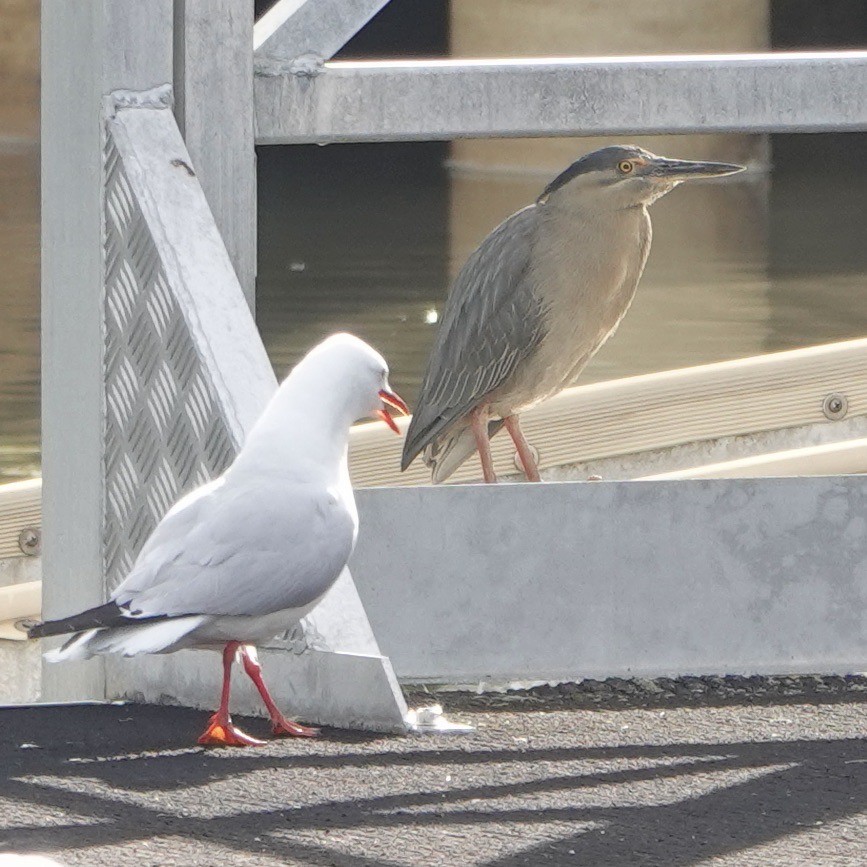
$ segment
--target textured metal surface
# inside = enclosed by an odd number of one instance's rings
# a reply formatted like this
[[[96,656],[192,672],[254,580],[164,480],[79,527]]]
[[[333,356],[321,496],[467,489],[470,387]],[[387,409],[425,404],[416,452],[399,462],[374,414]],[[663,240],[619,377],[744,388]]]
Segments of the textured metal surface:
[[[120,582],[160,518],[182,493],[220,474],[233,458],[236,445],[215,401],[214,387],[162,266],[153,237],[132,192],[118,151],[109,133],[105,149],[105,246],[106,268],[105,309],[105,500],[104,554],[106,583],[110,590]]]
[[[104,541],[106,584],[114,587],[155,524],[181,492],[221,472],[277,388],[274,374],[172,112],[160,107],[119,108],[107,123],[105,222],[105,488]],[[305,631],[305,645],[316,644],[321,636],[333,652],[290,653],[270,651],[281,685],[275,692],[312,720],[347,727],[399,729],[405,706],[388,660],[379,655],[367,619],[347,571],[311,618],[315,634]],[[211,705],[219,672],[213,654],[193,651],[161,658],[105,659],[106,696],[130,695]]]
[[[257,144],[369,140],[422,140],[470,137],[677,133],[846,131],[867,129],[867,101],[853,97],[867,88],[867,51],[688,56],[483,60],[332,62],[308,76],[283,71],[278,64],[258,63],[255,87]]]

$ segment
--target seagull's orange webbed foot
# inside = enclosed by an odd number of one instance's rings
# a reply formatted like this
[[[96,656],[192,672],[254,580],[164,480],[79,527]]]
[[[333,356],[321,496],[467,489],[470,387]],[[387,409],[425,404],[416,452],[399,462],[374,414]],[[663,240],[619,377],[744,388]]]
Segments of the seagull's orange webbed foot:
[[[277,736],[304,737],[308,738],[315,737],[319,734],[319,729],[314,727],[308,727],[287,719],[278,708],[270,694],[264,682],[255,649],[248,645],[240,645],[240,652],[245,671],[251,679],[259,692],[267,708],[271,722],[272,732]]]
[[[253,737],[233,725],[230,718],[221,719],[218,713],[212,716],[206,729],[197,741],[198,744],[208,746],[261,746],[267,742]]]
[[[320,729],[316,727],[308,727],[287,719],[281,715],[280,717],[272,719],[272,731],[275,736],[282,736],[301,737],[310,738],[317,737],[320,733]]]

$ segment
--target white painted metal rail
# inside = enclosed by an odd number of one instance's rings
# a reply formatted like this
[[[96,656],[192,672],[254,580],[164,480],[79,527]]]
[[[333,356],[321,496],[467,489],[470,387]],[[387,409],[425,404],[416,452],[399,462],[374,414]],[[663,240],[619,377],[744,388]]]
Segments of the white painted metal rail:
[[[757,454],[743,458],[646,476],[642,480],[671,480],[686,479],[779,477],[802,476],[830,476],[867,473],[867,437],[781,451],[768,454]]]
[[[820,425],[840,428],[839,439],[854,436],[842,426],[867,414],[867,340],[855,340],[569,388],[523,415],[523,426],[528,439],[539,452],[540,469],[547,470],[590,460],[635,454],[724,437],[751,437],[766,431]],[[356,486],[426,484],[430,474],[419,460],[405,474],[399,471],[401,444],[383,425],[364,425],[353,429],[350,451],[350,467]],[[508,437],[500,435],[491,441],[495,466],[502,475],[515,472],[514,449]],[[454,474],[453,481],[469,481],[481,478],[478,461],[473,457]],[[824,406],[826,398],[837,393],[845,399],[844,411],[829,419]],[[814,443],[793,438],[784,447]]]
[[[41,511],[42,489],[41,479],[33,479],[0,486],[0,559],[22,556],[29,552],[22,547],[27,545],[27,539],[21,535],[29,528],[36,529],[41,526]],[[34,543],[38,546],[38,537]]]
[[[867,130],[867,51],[723,55],[362,62],[333,62],[322,65],[257,57],[255,87],[257,144],[449,139],[467,137],[510,137],[717,132],[793,132]]]

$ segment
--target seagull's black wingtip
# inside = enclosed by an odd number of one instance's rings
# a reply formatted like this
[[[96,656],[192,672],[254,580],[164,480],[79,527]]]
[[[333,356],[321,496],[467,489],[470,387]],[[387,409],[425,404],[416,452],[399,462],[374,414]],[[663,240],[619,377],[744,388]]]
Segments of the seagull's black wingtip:
[[[128,609],[124,606],[118,606],[114,600],[102,605],[84,611],[70,617],[36,623],[27,630],[28,638],[41,638],[86,631],[92,629],[99,629],[126,626],[167,619],[167,615],[158,615],[147,617],[130,617]]]

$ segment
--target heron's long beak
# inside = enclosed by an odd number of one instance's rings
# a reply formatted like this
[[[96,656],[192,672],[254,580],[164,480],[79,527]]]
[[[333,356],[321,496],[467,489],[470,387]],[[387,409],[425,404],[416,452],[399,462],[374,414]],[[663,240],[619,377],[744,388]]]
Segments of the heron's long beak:
[[[653,163],[648,173],[651,178],[680,181],[721,176],[742,172],[746,167],[739,165],[713,162],[693,161],[660,158]]]
[[[397,410],[404,415],[409,415],[409,408],[400,396],[395,393],[382,388],[378,394],[384,404]],[[375,414],[381,418],[395,433],[400,434],[400,431],[391,415],[386,408],[378,409]]]

